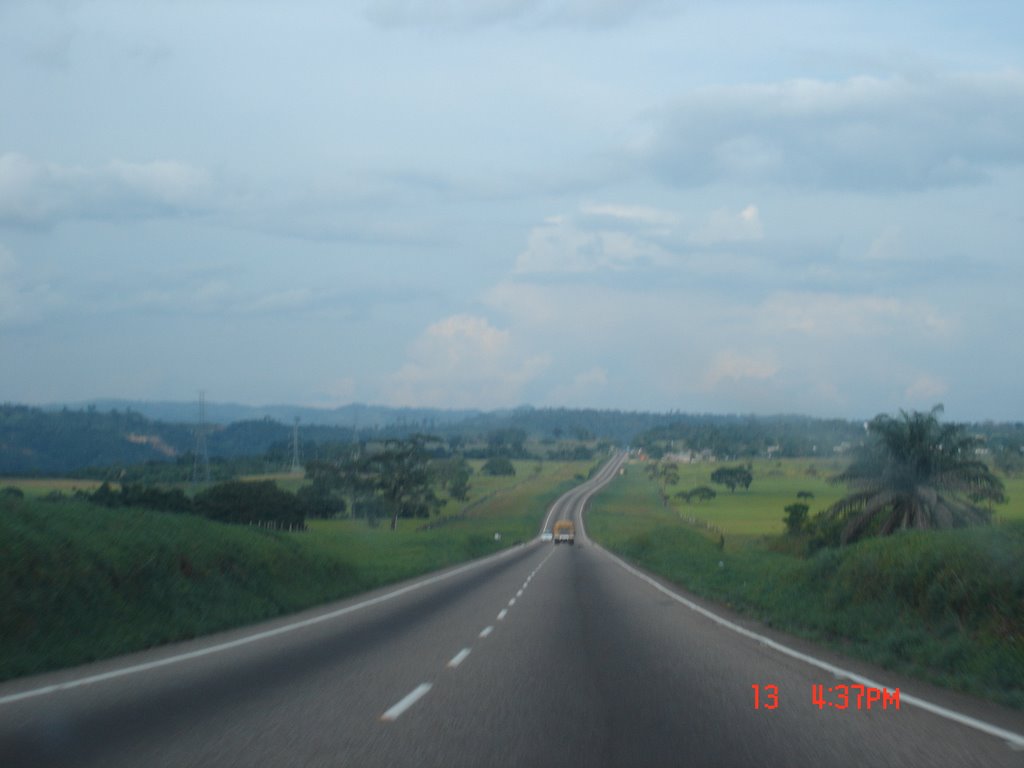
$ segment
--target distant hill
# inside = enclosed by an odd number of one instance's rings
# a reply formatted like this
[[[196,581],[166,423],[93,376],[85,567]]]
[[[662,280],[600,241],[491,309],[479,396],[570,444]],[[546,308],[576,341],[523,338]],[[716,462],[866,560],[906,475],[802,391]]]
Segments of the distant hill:
[[[402,424],[430,424],[449,425],[483,414],[479,410],[447,410],[423,408],[396,408],[359,404],[351,404],[331,409],[284,405],[251,406],[233,403],[222,403],[206,401],[205,406],[206,419],[209,423],[226,425],[241,421],[261,420],[268,418],[291,425],[297,417],[302,424],[345,427],[358,430],[373,429]],[[44,410],[51,411],[67,409],[82,410],[92,408],[99,412],[130,411],[154,420],[175,423],[195,424],[199,419],[199,407],[197,402],[143,401],[101,399],[71,403],[60,403],[43,406]]]
[[[124,411],[101,412],[93,407],[82,410],[67,409],[46,411],[26,406],[0,405],[0,474],[59,474],[90,466],[126,465],[143,463],[150,460],[167,460],[183,453],[194,440],[192,431],[187,425],[155,424],[139,413]]]
[[[193,403],[98,400],[84,403],[35,407],[8,404],[0,405],[0,475],[40,474],[49,475],[75,472],[92,467],[126,467],[154,461],[183,461],[195,450],[199,406]],[[285,465],[289,459],[294,419],[299,418],[304,455],[311,455],[317,444],[406,435],[415,432],[449,435],[467,420],[482,417],[479,411],[447,411],[431,409],[399,409],[355,404],[332,410],[285,406],[256,407],[233,404],[205,403],[207,449],[211,458],[231,458],[272,455]]]
[[[723,459],[765,457],[832,456],[855,447],[865,437],[863,422],[789,415],[772,416],[629,412],[580,409],[525,407],[489,412],[467,410],[401,409],[356,404],[334,409],[206,403],[206,442],[210,458],[228,460],[255,457],[266,460],[260,466],[288,466],[294,419],[298,417],[303,457],[317,456],[320,446],[427,432],[473,450],[472,456],[494,451],[526,455],[526,441],[541,441],[553,455],[596,441],[643,447],[653,458],[682,451],[707,452]],[[83,404],[40,407],[0,404],[0,475],[65,475],[91,468],[125,468],[153,462],[176,462],[191,470],[196,441],[197,403],[98,400]],[[970,429],[985,441],[979,455],[990,455],[1005,471],[1024,471],[1024,424],[971,424]]]

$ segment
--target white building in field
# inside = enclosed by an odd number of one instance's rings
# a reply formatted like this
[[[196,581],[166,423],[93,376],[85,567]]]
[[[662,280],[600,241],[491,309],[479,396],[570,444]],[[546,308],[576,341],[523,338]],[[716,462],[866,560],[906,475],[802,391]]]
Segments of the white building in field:
[[[717,460],[714,454],[710,449],[706,449],[699,452],[689,450],[667,453],[663,457],[663,461],[681,464],[708,463],[713,463]]]

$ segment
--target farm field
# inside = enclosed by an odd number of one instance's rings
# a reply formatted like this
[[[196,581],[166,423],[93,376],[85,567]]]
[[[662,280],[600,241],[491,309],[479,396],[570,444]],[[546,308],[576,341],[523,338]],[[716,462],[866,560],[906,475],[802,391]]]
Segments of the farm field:
[[[669,511],[673,511],[682,519],[691,518],[709,523],[725,535],[727,549],[754,537],[781,534],[786,530],[783,521],[786,505],[801,501],[808,504],[810,516],[826,508],[843,496],[845,489],[829,482],[829,478],[841,471],[844,465],[837,460],[785,459],[781,460],[755,460],[752,464],[753,482],[748,490],[739,488],[734,492],[711,482],[710,477],[716,468],[742,462],[678,464],[680,481],[669,487]],[[1001,476],[1006,488],[1008,503],[993,506],[994,519],[999,520],[1024,520],[1024,477],[1009,478]],[[674,495],[703,485],[710,487],[718,494],[713,500],[688,503]],[[628,466],[627,472],[643,474],[646,462],[632,461]],[[796,495],[802,491],[814,494],[810,499],[799,499]],[[650,491],[657,502],[657,488],[651,483]]]

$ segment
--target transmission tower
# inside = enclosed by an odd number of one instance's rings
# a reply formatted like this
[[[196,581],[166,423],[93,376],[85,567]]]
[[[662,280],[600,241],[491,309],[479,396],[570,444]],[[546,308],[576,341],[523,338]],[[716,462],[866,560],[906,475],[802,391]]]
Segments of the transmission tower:
[[[299,436],[299,417],[295,417],[294,421],[292,439],[292,461],[290,471],[293,474],[301,474],[303,470],[301,462]]]
[[[195,432],[196,441],[195,446],[192,479],[193,485],[201,482],[208,483],[210,479],[209,459],[206,436],[207,430],[205,404],[205,391],[199,391],[199,417]]]

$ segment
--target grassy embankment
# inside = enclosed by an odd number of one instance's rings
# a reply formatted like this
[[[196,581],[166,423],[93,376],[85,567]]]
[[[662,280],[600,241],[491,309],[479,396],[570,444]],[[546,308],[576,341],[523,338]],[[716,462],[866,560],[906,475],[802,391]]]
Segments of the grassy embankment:
[[[907,533],[807,556],[784,534],[783,507],[795,501],[798,490],[812,491],[811,514],[824,507],[843,490],[826,484],[827,468],[819,463],[817,477],[807,474],[809,461],[755,462],[753,483],[748,491],[724,492],[710,502],[689,505],[677,500],[664,509],[655,486],[637,463],[594,500],[586,522],[588,534],[620,555],[700,595],[725,603],[774,627],[818,641],[843,652],[913,676],[1024,709],[1024,480],[1007,481],[1010,504],[995,507],[999,522],[991,527],[942,532]],[[707,483],[712,467],[685,467],[679,489]],[[719,534],[685,522],[689,515],[711,522],[724,532],[725,550],[719,549]]]
[[[591,467],[586,462],[516,462],[516,477],[472,476],[470,496],[465,502],[450,501],[441,514],[457,518],[431,530],[417,530],[423,520],[400,520],[398,531],[389,531],[387,520],[375,528],[360,520],[311,521],[308,533],[277,533],[211,522],[195,516],[97,507],[80,500],[47,501],[40,498],[55,490],[84,487],[81,482],[0,480],[0,487],[17,486],[25,491],[25,499],[0,497],[0,679],[77,664],[266,619],[364,591],[488,553],[534,536],[550,503]]]

